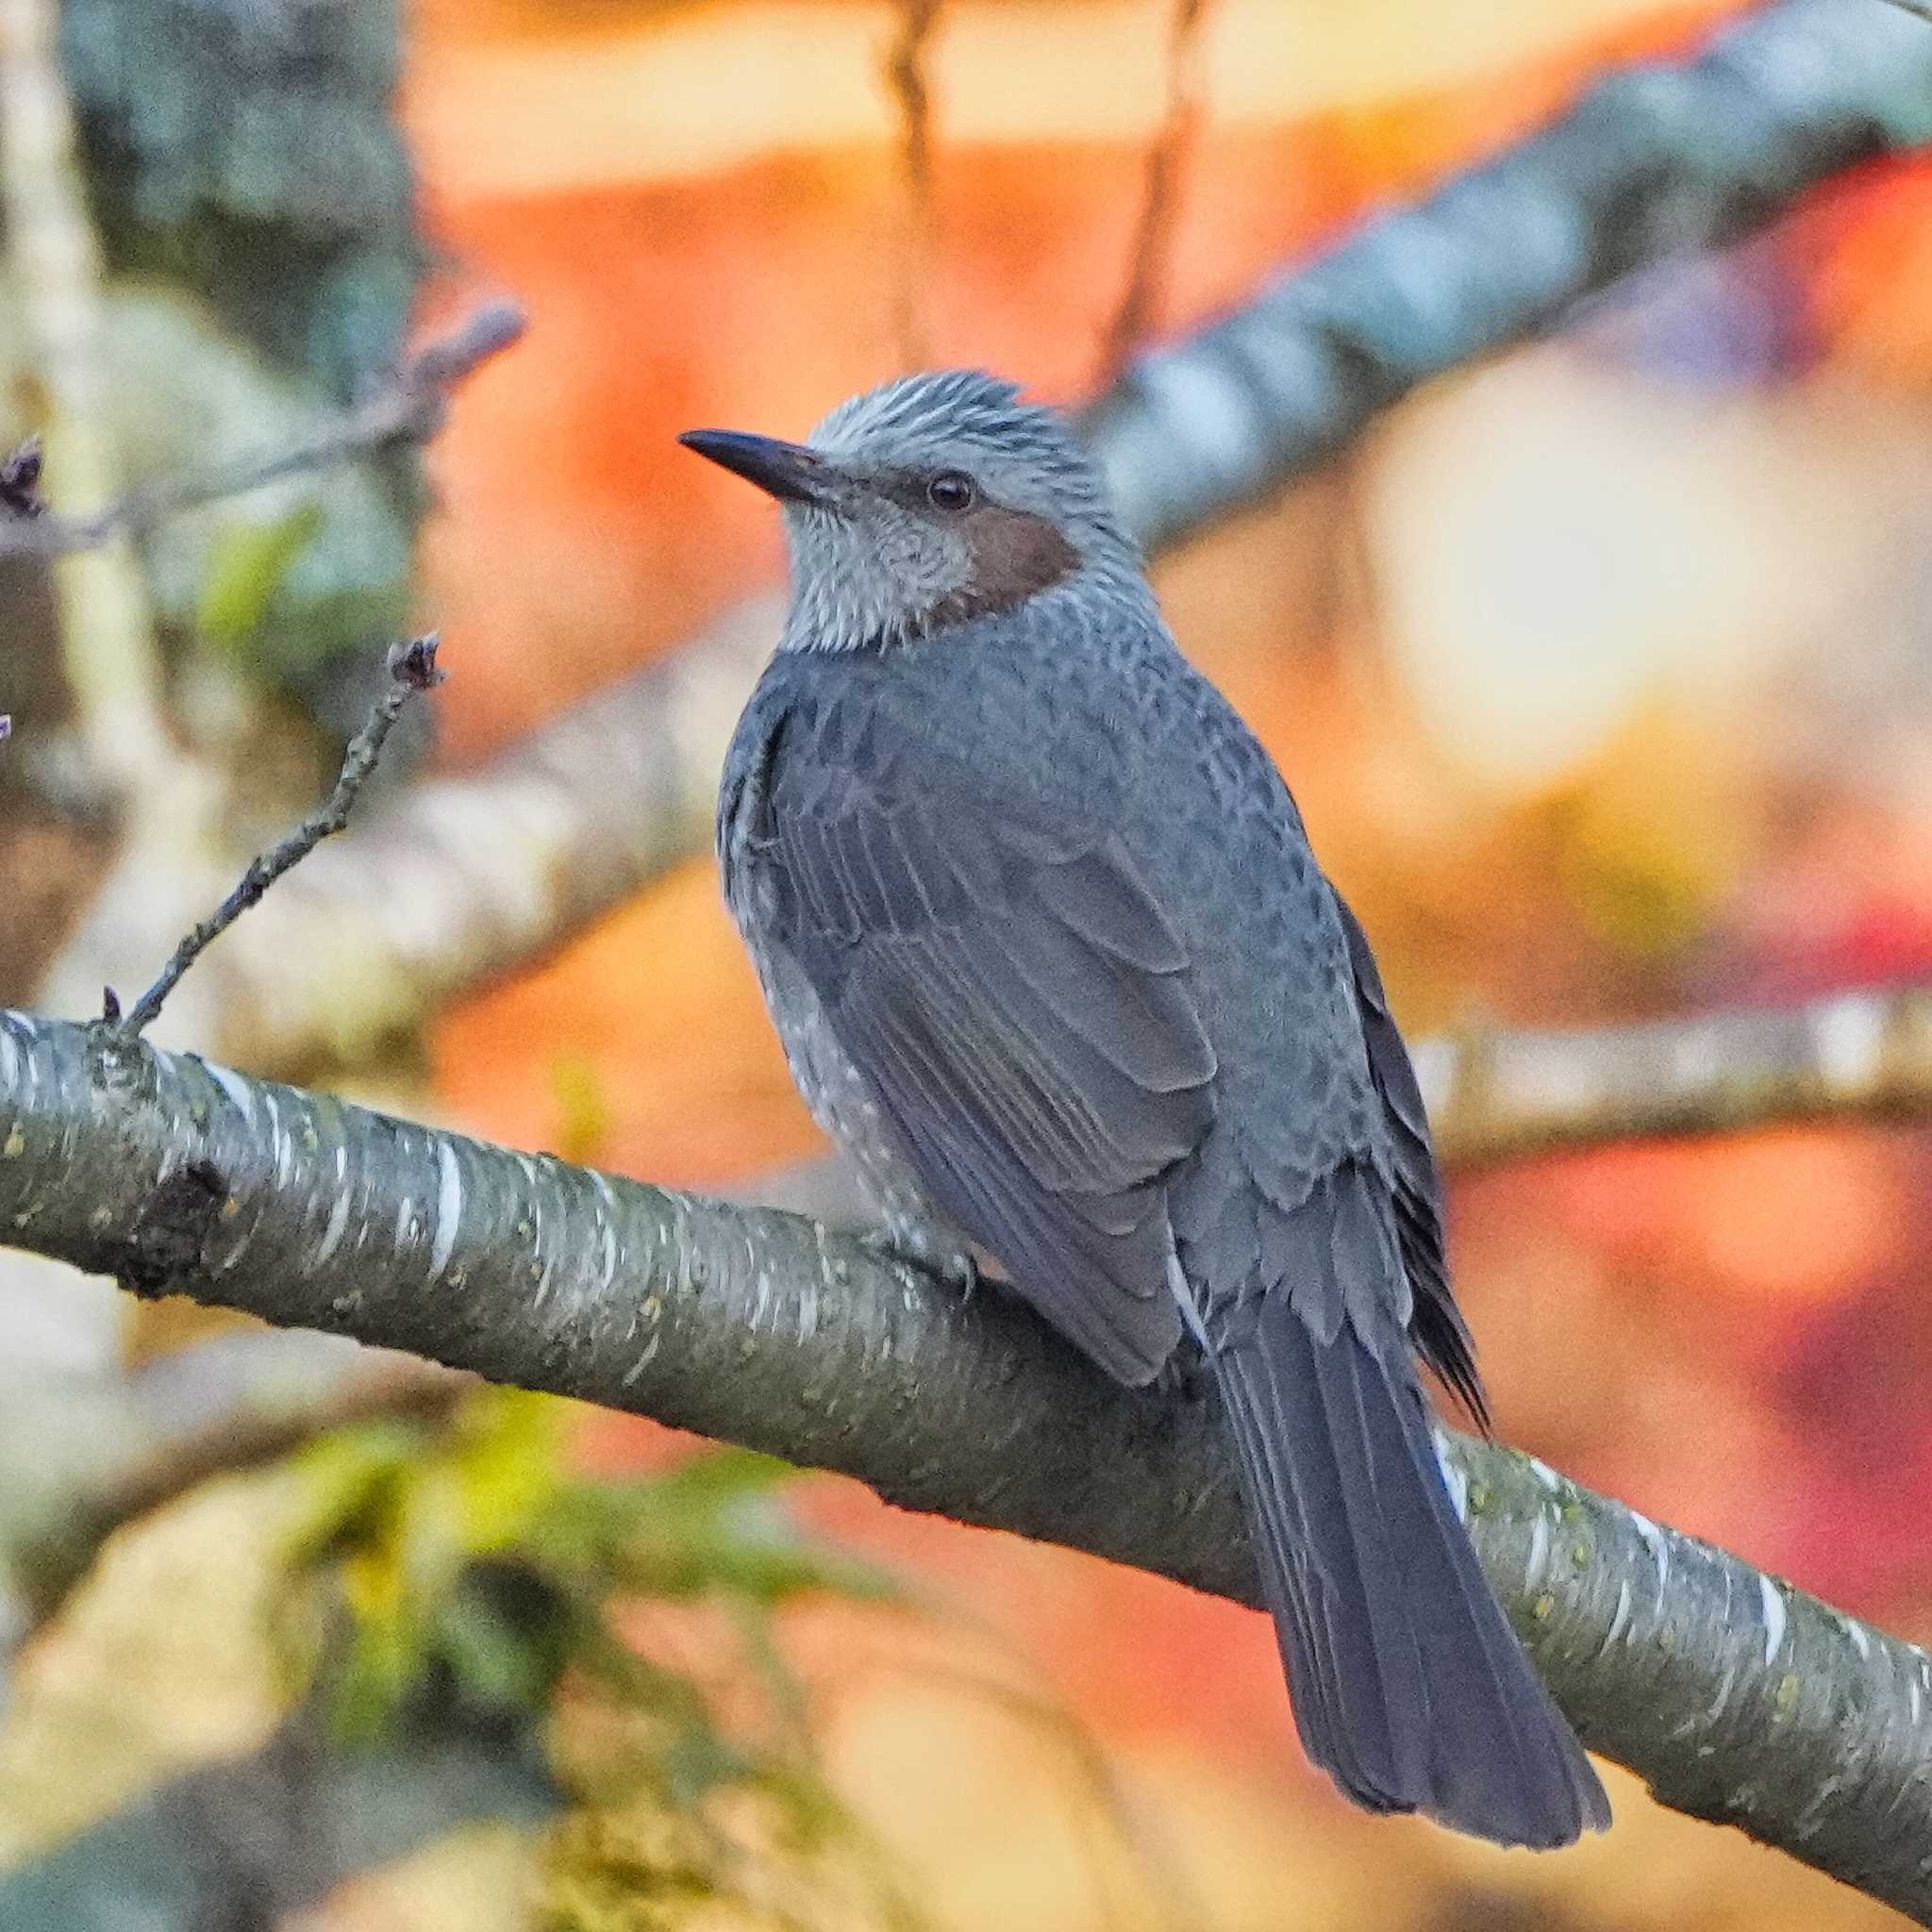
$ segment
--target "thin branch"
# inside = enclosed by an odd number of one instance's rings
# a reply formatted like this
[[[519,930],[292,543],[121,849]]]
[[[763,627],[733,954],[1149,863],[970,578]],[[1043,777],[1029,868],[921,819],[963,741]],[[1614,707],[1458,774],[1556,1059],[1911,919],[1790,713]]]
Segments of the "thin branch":
[[[1130,247],[1128,276],[1116,310],[1104,335],[1098,378],[1102,388],[1115,380],[1154,326],[1173,252],[1173,230],[1177,214],[1182,170],[1195,141],[1201,117],[1199,48],[1208,0],[1174,0],[1168,52],[1168,93],[1162,122],[1148,149],[1142,204]]]
[[[899,29],[889,54],[885,73],[900,113],[903,211],[894,293],[894,333],[902,367],[909,372],[927,367],[932,354],[924,309],[935,236],[935,193],[931,101],[926,64],[931,40],[941,14],[942,0],[899,0]]]
[[[1253,1604],[1258,1595],[1215,1411],[1206,1397],[1114,1389],[1010,1302],[986,1294],[966,1305],[915,1270],[791,1215],[732,1208],[475,1142],[161,1052],[114,1032],[0,1012],[0,1227],[14,1241],[153,1295],[178,1291],[281,1324],[349,1334],[504,1381],[572,1395],[859,1477],[894,1502],[1086,1549]],[[1740,1828],[1932,1925],[1932,1661],[1917,1649],[1501,1447],[1444,1437],[1445,1463],[1488,1574],[1561,1707],[1591,1748],[1640,1772],[1667,1805]]]
[[[1932,0],[1890,0],[1890,4],[1897,7],[1922,20],[1932,22]]]
[[[238,496],[290,475],[315,472],[368,455],[399,441],[426,442],[442,425],[448,390],[521,339],[526,318],[511,302],[491,302],[475,308],[455,330],[414,353],[376,392],[358,405],[318,425],[310,434],[290,444],[142,487],[88,517],[68,520],[47,515],[29,525],[0,524],[0,560],[14,556],[52,557],[95,548],[121,534],[139,535],[177,514],[213,501]]]
[[[1726,26],[1695,59],[1646,63],[1604,75],[1547,128],[1406,208],[1376,216],[1219,322],[1140,361],[1083,418],[1130,526],[1152,548],[1172,544],[1317,465],[1423,381],[1555,325],[1578,304],[1667,258],[1729,242],[1763,226],[1807,190],[1845,169],[1932,141],[1932,36],[1874,0],[1784,0]],[[430,786],[367,823],[251,923],[224,997],[221,1051],[258,1068],[307,1071],[416,1025],[450,994],[541,955],[709,841],[716,764],[779,621],[769,597],[737,607],[678,654],[550,721],[494,764]],[[459,816],[475,862],[431,870],[419,856]],[[316,949],[315,934],[354,934],[354,945]]]
[[[715,811],[717,773],[741,707],[775,634],[782,607],[773,598],[734,610],[708,636],[706,649],[680,654],[549,722],[481,772],[434,774],[375,803],[354,827],[290,878],[202,967],[224,1053],[244,1064],[284,1072],[362,1061],[384,1041],[406,1036],[435,1008],[509,963],[537,957],[708,841]],[[93,981],[52,1003],[77,1010],[93,997]]]
[[[252,861],[239,883],[211,916],[197,924],[180,943],[156,980],[123,1019],[112,989],[108,989],[106,1021],[136,1038],[158,1017],[168,995],[207,947],[249,908],[260,902],[267,890],[327,839],[344,830],[356,798],[375,770],[389,734],[411,698],[437,686],[445,675],[436,668],[437,637],[426,635],[392,647],[389,655],[390,683],[375,703],[362,731],[350,742],[335,787],[329,798],[290,834]]]

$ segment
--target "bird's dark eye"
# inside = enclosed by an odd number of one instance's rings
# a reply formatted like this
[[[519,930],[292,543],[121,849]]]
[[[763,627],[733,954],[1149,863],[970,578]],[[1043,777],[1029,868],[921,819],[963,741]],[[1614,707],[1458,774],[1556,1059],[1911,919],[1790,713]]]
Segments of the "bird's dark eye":
[[[927,499],[935,508],[956,514],[971,508],[976,501],[978,491],[971,478],[959,472],[942,471],[930,477],[926,487]]]

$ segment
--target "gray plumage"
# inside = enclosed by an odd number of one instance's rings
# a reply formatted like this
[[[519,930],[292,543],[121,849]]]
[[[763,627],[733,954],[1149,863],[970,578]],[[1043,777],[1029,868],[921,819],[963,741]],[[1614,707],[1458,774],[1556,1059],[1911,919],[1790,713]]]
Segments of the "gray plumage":
[[[1419,1811],[1500,1842],[1557,1846],[1608,1820],[1602,1786],[1510,1634],[1446,1494],[1411,1348],[1482,1413],[1472,1350],[1444,1273],[1439,1186],[1421,1098],[1362,931],[1319,869],[1289,791],[1260,743],[1174,644],[1092,465],[1059,419],[991,377],[965,372],[907,378],[841,406],[803,446],[714,431],[686,441],[782,499],[792,557],[793,605],[781,645],[742,717],[727,760],[717,825],[725,889],[802,1089],[824,1126],[858,1158],[899,1245],[962,1276],[974,1248],[1074,1343],[1122,1383],[1148,1383],[1186,1346],[1203,1350],[1220,1391],[1305,1747],[1352,1798],[1374,1810]]]

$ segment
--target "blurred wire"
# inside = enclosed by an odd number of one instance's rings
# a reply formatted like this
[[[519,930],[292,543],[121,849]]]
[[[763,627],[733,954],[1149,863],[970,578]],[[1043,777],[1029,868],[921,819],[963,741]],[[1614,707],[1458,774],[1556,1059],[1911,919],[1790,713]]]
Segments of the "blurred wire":
[[[943,0],[900,0],[900,29],[888,57],[885,75],[898,104],[901,128],[901,186],[904,207],[894,294],[894,334],[902,368],[909,372],[926,367],[932,355],[925,308],[936,222],[931,97],[927,75],[927,56]]]
[[[1148,147],[1142,200],[1129,251],[1127,278],[1117,308],[1104,336],[1097,382],[1102,388],[1115,380],[1155,325],[1173,249],[1182,172],[1200,125],[1200,43],[1208,0],[1175,0],[1168,49],[1168,94],[1164,116]]]

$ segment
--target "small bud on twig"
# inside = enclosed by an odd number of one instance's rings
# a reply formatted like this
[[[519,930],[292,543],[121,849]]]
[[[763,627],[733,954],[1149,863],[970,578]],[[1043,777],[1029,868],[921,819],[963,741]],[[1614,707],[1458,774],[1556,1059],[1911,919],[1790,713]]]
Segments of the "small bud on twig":
[[[391,646],[387,665],[393,680],[412,691],[425,691],[443,682],[447,674],[437,667],[436,658],[440,637],[432,633]]]
[[[41,440],[37,435],[29,437],[16,447],[0,464],[0,512],[14,518],[33,518],[42,515],[47,507],[40,490],[42,468],[42,452]]]

